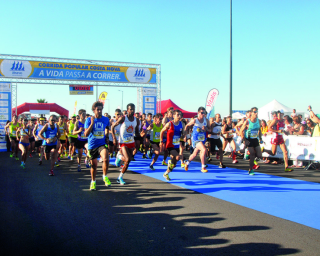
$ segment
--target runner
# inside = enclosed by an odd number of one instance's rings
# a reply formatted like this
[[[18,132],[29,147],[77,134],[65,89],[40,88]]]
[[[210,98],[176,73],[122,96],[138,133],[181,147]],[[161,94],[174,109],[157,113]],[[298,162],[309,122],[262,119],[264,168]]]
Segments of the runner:
[[[18,122],[18,118],[15,114],[12,119],[12,122],[9,122],[5,127],[5,129],[9,128],[9,138],[10,140],[12,153],[10,154],[10,158],[11,157],[15,156],[15,159],[18,160],[19,160],[18,153],[18,145],[19,143],[16,132],[17,132],[17,130],[20,126],[20,124]]]
[[[111,186],[111,182],[107,176],[108,169],[109,155],[108,156],[109,119],[106,117],[102,116],[103,105],[104,104],[98,101],[93,103],[92,108],[93,113],[94,111],[94,116],[86,119],[85,124],[85,131],[84,136],[88,138],[88,156],[90,157],[91,167],[91,179],[90,190],[92,191],[96,190],[96,185],[97,163],[98,165],[97,159],[100,155],[103,161],[102,167],[103,171],[103,180],[106,186]]]
[[[29,139],[31,136],[32,131],[28,125],[28,120],[26,119],[24,119],[22,127],[18,128],[17,132],[17,136],[20,137],[19,145],[19,149],[20,149],[22,153],[21,158],[21,166],[24,170],[28,152],[29,151],[30,145]]]
[[[42,144],[43,144],[43,140],[39,135],[40,132],[44,126],[44,124],[45,118],[41,117],[42,118],[39,118],[38,122],[35,126],[33,130],[33,135],[35,138],[35,147],[39,149],[39,165],[43,164],[42,163],[42,159],[43,159],[44,152]]]
[[[155,115],[155,118],[153,123],[151,123],[147,129],[149,131],[151,131],[150,137],[150,141],[153,152],[155,155],[149,167],[151,170],[155,170],[153,166],[154,164],[157,160],[160,153],[160,133],[163,127],[162,122],[162,115],[159,113]]]
[[[63,157],[64,152],[65,152],[65,156],[67,156],[66,149],[67,144],[66,141],[67,129],[67,124],[65,122],[65,115],[64,117],[63,115],[59,117],[59,121],[58,123],[61,136],[60,139],[60,147],[58,151],[58,161],[60,162],[61,159],[59,158]]]
[[[85,116],[86,118],[86,112],[84,109],[80,109],[78,112],[78,114],[80,117],[81,118],[77,121],[76,122],[74,126],[73,135],[77,135],[78,136],[77,138],[76,147],[78,150],[78,155],[77,159],[78,165],[78,172],[81,172],[81,162],[83,151],[84,148],[85,150],[85,155],[86,153],[85,162],[86,168],[89,168],[88,151],[88,139],[84,134],[84,130],[85,132],[84,126],[86,121]]]
[[[51,163],[50,167],[49,176],[54,176],[54,172],[53,171],[57,156],[57,153],[60,145],[59,140],[60,136],[61,136],[58,123],[57,125],[56,123],[57,119],[55,115],[51,115],[47,124],[45,124],[41,131],[40,130],[39,136],[43,141],[44,150],[45,154],[45,159],[49,161],[51,157]],[[45,134],[45,137],[42,135]]]
[[[118,149],[118,142],[120,134],[120,125],[117,125],[114,130],[115,134],[113,134],[112,133],[112,128],[110,131],[112,143],[115,153],[115,155],[116,157],[119,150]],[[115,112],[115,119],[114,119],[112,124],[114,123],[122,117],[123,115],[120,109],[116,109]],[[113,141],[113,135],[116,137],[116,144],[113,143],[114,139]],[[109,140],[109,144],[110,146],[110,142]],[[110,135],[109,138],[110,140]]]
[[[268,131],[273,132],[272,137],[273,137],[271,140],[272,148],[271,150],[267,150],[262,148],[262,152],[265,152],[273,156],[276,154],[276,150],[278,145],[279,145],[283,153],[283,156],[285,164],[285,172],[290,172],[294,170],[293,168],[289,168],[288,163],[288,152],[285,143],[283,139],[283,136],[285,125],[283,117],[284,114],[279,111],[274,111],[273,113],[272,111],[273,119],[271,122],[268,126]]]
[[[164,144],[164,135],[167,131],[167,135],[166,148],[168,150],[171,160],[166,171],[163,175],[164,178],[168,181],[170,181],[169,173],[173,170],[180,158],[179,152],[180,142],[180,138],[185,135],[184,134],[185,129],[184,125],[180,120],[182,116],[182,112],[179,110],[174,110],[173,113],[173,121],[168,122],[163,128],[160,133],[160,147],[161,149],[163,142]]]
[[[185,161],[183,154],[184,149],[185,151],[186,138],[187,137],[184,136],[180,137],[180,143],[179,152],[181,164],[181,168],[185,169],[184,159]],[[187,121],[186,120],[182,118],[181,121],[182,122],[185,127],[187,123]],[[181,113],[182,115],[183,118],[183,113]]]
[[[222,125],[221,120],[221,116],[218,112],[215,116],[215,120],[212,122],[211,127],[212,132],[210,140],[210,150],[212,154],[214,154],[216,146],[217,146],[218,149],[217,156],[219,156],[219,159],[218,157],[216,158],[220,160],[219,168],[223,168],[227,167],[223,164],[223,157],[222,142],[220,137],[221,135]]]
[[[73,160],[73,156],[75,152],[75,145],[77,141],[77,135],[73,135],[74,125],[76,121],[76,116],[74,115],[70,121],[68,125],[68,134],[69,148],[69,152],[68,159]]]
[[[31,119],[29,122],[29,128],[31,131],[31,136],[29,138],[30,147],[29,148],[29,153],[30,151],[29,157],[33,157],[32,154],[33,150],[34,152],[35,146],[35,137],[33,135],[32,131],[34,130],[35,124],[36,119]]]
[[[143,132],[144,130],[144,135],[143,139],[144,149],[142,158],[146,159],[147,158],[146,155],[148,150],[149,152],[150,140],[150,133],[148,129],[147,131],[148,127],[152,124],[152,114],[150,113],[147,114],[147,119],[143,122],[142,126]],[[148,157],[151,158],[150,154],[148,154]]]
[[[224,136],[223,148],[223,152],[228,144],[229,143],[232,148],[231,157],[232,155],[233,162],[231,163],[235,164],[239,162],[236,160],[236,156],[235,151],[236,153],[236,147],[235,143],[233,139],[233,134],[236,130],[232,128],[232,118],[231,116],[227,116],[227,120],[225,126],[224,124],[221,130],[221,132]]]
[[[160,152],[164,152],[164,157],[162,163],[162,165],[166,165],[167,166],[166,160],[168,156],[169,153],[167,149],[166,148],[167,135],[167,131],[165,131],[163,137],[163,143],[161,144],[162,146],[160,148]],[[173,113],[174,109],[173,107],[169,107],[167,110],[166,114],[165,112],[162,122],[164,128],[165,126],[168,122],[173,121]]]
[[[127,170],[130,162],[133,155],[133,152],[135,148],[134,134],[138,132],[139,126],[139,120],[134,116],[135,108],[134,104],[131,103],[127,105],[127,115],[120,118],[112,125],[112,131],[114,144],[116,144],[115,129],[116,126],[120,125],[120,129],[119,144],[123,157],[124,165],[122,169],[118,178],[117,182],[124,186],[125,183],[122,177]]]
[[[188,123],[186,127],[186,130],[193,126],[192,141],[192,145],[194,149],[193,153],[189,156],[189,160],[185,160],[185,170],[187,171],[190,163],[197,155],[200,150],[200,158],[202,166],[201,171],[202,172],[204,173],[208,171],[207,169],[207,165],[205,163],[207,152],[205,145],[206,138],[206,134],[207,132],[211,132],[210,130],[210,126],[209,122],[206,117],[206,112],[204,107],[199,107],[198,109],[198,113],[197,118],[195,118]]]
[[[248,148],[250,155],[249,170],[248,174],[250,175],[254,175],[254,173],[253,169],[257,168],[257,166],[254,162],[256,157],[257,157],[261,159],[262,157],[259,141],[262,142],[261,137],[260,121],[257,117],[258,113],[258,108],[254,107],[251,110],[251,115],[250,119],[246,120],[243,124],[240,131],[242,137],[244,141]]]
[[[133,161],[135,161],[134,157],[138,151],[139,149],[140,151],[140,146],[143,145],[143,138],[140,133],[142,129],[142,122],[139,122],[139,126],[137,132],[135,130],[135,137],[134,135],[135,144],[135,148],[133,152],[132,162]],[[136,115],[135,116],[137,120],[140,120],[140,113],[138,112],[134,114]]]

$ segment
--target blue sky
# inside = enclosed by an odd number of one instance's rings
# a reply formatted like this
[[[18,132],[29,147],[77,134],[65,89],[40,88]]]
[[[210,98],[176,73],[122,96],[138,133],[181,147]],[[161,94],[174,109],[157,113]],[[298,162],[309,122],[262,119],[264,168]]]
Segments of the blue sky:
[[[226,115],[229,111],[229,80],[230,0],[194,1],[43,1],[17,1],[2,1],[1,54],[8,54],[131,62],[161,64],[162,99],[171,99],[179,106],[189,111],[196,111],[198,107],[204,105],[208,91],[213,88],[217,88],[220,94],[216,102],[216,112]],[[233,0],[233,109],[247,110],[253,106],[261,107],[275,98],[286,106],[305,111],[310,103],[316,112],[320,114],[320,104],[317,99],[320,89],[320,52],[319,47],[320,1],[284,0]],[[95,100],[95,96],[69,96],[68,86],[56,85],[41,85],[19,84],[18,89],[18,104],[25,102],[35,102],[39,97],[61,105],[72,112],[75,100],[80,108],[85,108],[90,112],[90,107]],[[111,113],[121,104],[121,94],[116,87],[99,87],[99,93],[107,90]],[[124,88],[124,105],[130,102],[136,103],[136,88]],[[108,112],[108,104],[104,109]]]

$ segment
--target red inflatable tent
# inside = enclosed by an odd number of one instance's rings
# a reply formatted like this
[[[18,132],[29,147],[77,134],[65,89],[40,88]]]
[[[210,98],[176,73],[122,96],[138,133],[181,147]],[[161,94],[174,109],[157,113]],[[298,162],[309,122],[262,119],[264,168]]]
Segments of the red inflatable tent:
[[[21,113],[28,112],[36,110],[46,110],[51,112],[55,112],[59,114],[60,115],[64,115],[68,117],[69,115],[69,111],[64,108],[60,106],[55,103],[23,103],[17,107],[17,115],[19,116]],[[15,112],[15,108],[13,108],[12,111],[13,115]]]
[[[195,116],[196,114],[197,116],[197,112],[192,112],[186,111],[182,109],[173,102],[173,101],[169,99],[167,100],[162,100],[161,103],[161,114],[163,114],[168,111],[166,110],[170,107],[174,107],[172,108],[180,110],[183,114],[183,117],[186,118],[190,118]]]

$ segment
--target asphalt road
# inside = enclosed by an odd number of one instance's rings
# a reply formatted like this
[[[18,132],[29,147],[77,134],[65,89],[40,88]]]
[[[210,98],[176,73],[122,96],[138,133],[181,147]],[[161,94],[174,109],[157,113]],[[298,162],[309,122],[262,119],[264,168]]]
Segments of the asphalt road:
[[[320,230],[315,229],[269,215],[192,191],[178,187],[162,181],[129,171],[124,177],[128,185],[122,186],[115,183],[119,172],[111,166],[109,176],[113,186],[107,188],[102,181],[101,165],[98,170],[97,191],[89,191],[90,179],[89,169],[84,169],[81,173],[77,172],[76,163],[63,160],[60,167],[56,168],[54,177],[48,176],[49,162],[44,162],[43,166],[38,166],[36,157],[28,159],[24,170],[19,166],[19,162],[9,157],[9,153],[0,153],[0,161],[1,235],[1,255],[270,255],[319,255],[320,243]],[[298,179],[319,182],[319,172],[315,171],[296,170],[292,173],[283,173],[284,166],[261,166],[261,172]],[[237,167],[247,169],[248,162],[241,160]],[[231,166],[230,159],[226,159],[226,164]]]

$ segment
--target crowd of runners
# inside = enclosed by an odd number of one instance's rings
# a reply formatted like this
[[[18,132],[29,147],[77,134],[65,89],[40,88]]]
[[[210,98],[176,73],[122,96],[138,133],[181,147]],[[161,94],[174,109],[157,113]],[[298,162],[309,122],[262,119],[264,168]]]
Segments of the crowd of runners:
[[[112,118],[108,113],[103,114],[103,104],[97,100],[92,106],[93,115],[87,114],[85,109],[80,109],[77,116],[73,115],[70,120],[65,116],[59,116],[51,115],[47,121],[44,117],[34,120],[22,119],[18,120],[17,116],[13,116],[12,121],[6,125],[10,139],[12,151],[10,157],[19,161],[18,150],[21,150],[21,167],[26,169],[26,161],[35,151],[39,156],[39,165],[42,165],[43,157],[50,162],[49,176],[54,176],[54,168],[59,167],[59,163],[63,157],[73,162],[73,156],[77,156],[78,171],[81,172],[81,166],[84,160],[85,167],[91,169],[91,177],[90,190],[96,190],[96,181],[98,160],[102,162],[103,180],[106,186],[112,186],[108,177],[109,159],[115,156],[115,165],[121,169],[117,182],[122,185],[126,183],[123,178],[131,161],[135,161],[135,155],[140,151],[143,159],[152,159],[149,169],[154,171],[159,155],[163,153],[163,160],[161,164],[168,167],[162,176],[170,182],[169,174],[179,165],[187,171],[190,164],[199,153],[201,164],[200,171],[204,173],[208,172],[208,167],[206,163],[212,161],[212,155],[219,161],[219,168],[226,168],[223,162],[224,151],[229,143],[231,149],[232,164],[238,164],[237,157],[240,153],[236,151],[236,147],[233,137],[235,132],[241,137],[247,153],[250,157],[248,175],[254,175],[254,170],[259,168],[258,161],[262,160],[262,153],[264,149],[259,146],[262,142],[261,123],[257,116],[259,110],[255,107],[248,111],[246,117],[235,125],[230,115],[223,121],[219,113],[209,120],[206,118],[207,114],[204,107],[199,107],[197,115],[189,120],[184,119],[181,111],[169,108],[164,115],[158,113],[154,115],[150,113],[144,114],[136,113],[134,104],[130,103],[125,110],[116,109]],[[274,137],[272,150],[267,153],[274,154],[278,145],[283,149],[285,164],[285,171],[293,171],[288,166],[287,150],[282,137],[284,124],[283,115],[279,112],[274,117],[272,124],[272,130]],[[190,152],[189,157],[185,157],[183,152]]]

